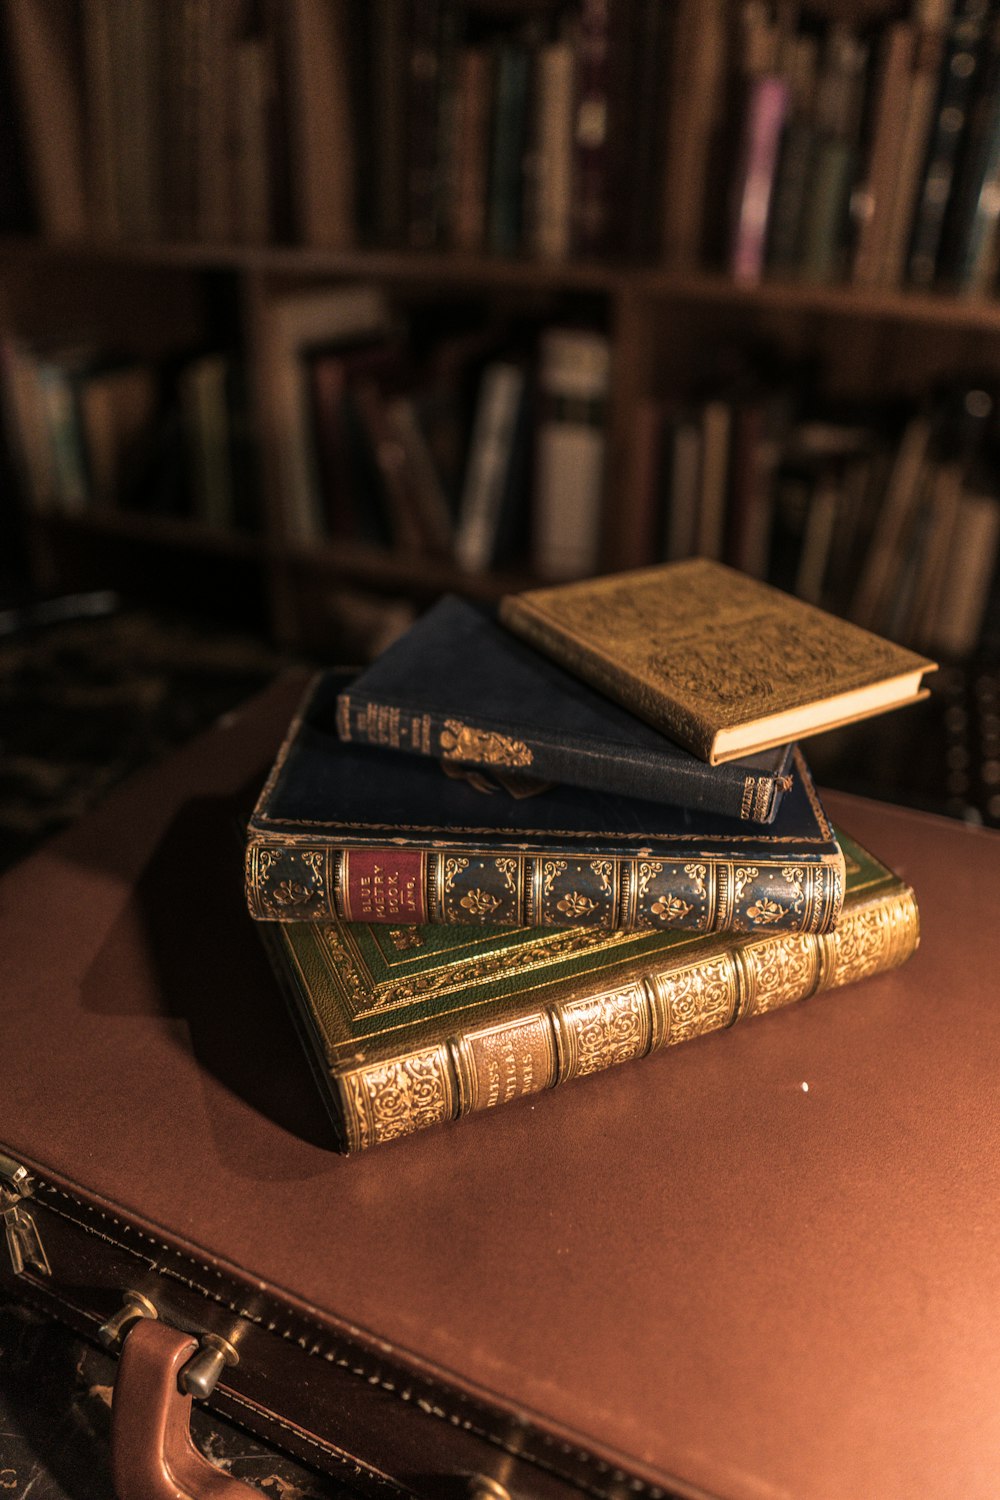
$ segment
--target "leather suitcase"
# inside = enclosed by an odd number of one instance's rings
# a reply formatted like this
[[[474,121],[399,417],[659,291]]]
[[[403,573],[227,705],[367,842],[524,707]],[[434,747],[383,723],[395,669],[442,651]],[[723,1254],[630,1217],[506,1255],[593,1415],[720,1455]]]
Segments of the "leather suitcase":
[[[197,1457],[186,1431],[191,1396],[368,1496],[715,1497],[736,1500],[995,1496],[1000,1465],[1000,1379],[996,1060],[1000,1053],[1000,940],[992,911],[1000,881],[1000,838],[924,816],[830,795],[831,814],[915,886],[924,924],[921,950],[903,970],[800,1004],[754,1024],[348,1159],[334,1153],[321,1104],[243,901],[236,820],[247,811],[298,698],[303,679],[292,676],[160,767],[140,775],[0,884],[0,1136],[6,1291],[121,1353],[113,1403],[115,1481],[123,1499],[253,1494]]]

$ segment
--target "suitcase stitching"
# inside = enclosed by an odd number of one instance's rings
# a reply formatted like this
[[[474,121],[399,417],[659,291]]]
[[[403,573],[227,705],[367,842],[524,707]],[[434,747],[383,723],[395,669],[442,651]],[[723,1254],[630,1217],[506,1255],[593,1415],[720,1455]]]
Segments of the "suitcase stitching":
[[[169,1276],[247,1321],[300,1345],[309,1357],[321,1357],[352,1374],[378,1386],[402,1401],[414,1401],[413,1392],[336,1354],[335,1349],[325,1350],[317,1343],[310,1348],[306,1338],[243,1308],[240,1304],[204,1287],[199,1281],[187,1280],[167,1267],[156,1267],[159,1274]],[[131,1235],[201,1271],[205,1268],[196,1258],[56,1186],[40,1180],[35,1191],[43,1193],[50,1210],[85,1231],[135,1255],[140,1253],[116,1237],[105,1234],[86,1221],[47,1202],[52,1195],[66,1200],[86,1215],[94,1215],[116,1226],[126,1235]],[[475,1425],[469,1418],[417,1396],[414,1402],[423,1412],[459,1426],[517,1458],[533,1463],[601,1500],[616,1500],[608,1490],[587,1483],[553,1462],[514,1447],[488,1427]],[[574,1457],[583,1466],[611,1476],[613,1483],[628,1482],[631,1493],[653,1500],[669,1500],[669,1492],[635,1478],[583,1450],[536,1429],[535,1436],[546,1447]],[[461,1396],[462,1404],[486,1418],[491,1414],[475,1397]],[[439,1381],[420,1374],[415,1380],[431,1391],[442,1391]],[[328,1330],[301,1313],[302,1321],[324,1334]],[[277,1424],[290,1429],[290,1424],[276,1415]],[[353,1340],[346,1334],[342,1341],[350,1346]]]

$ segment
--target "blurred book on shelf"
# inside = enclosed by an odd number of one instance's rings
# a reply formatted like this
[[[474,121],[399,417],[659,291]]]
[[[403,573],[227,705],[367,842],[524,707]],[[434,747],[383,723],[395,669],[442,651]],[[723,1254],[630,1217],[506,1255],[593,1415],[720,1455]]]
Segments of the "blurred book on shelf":
[[[27,509],[37,515],[100,517],[113,514],[162,515],[188,519],[216,531],[254,530],[259,523],[241,360],[226,350],[181,352],[154,361],[87,344],[71,346],[5,337],[0,340],[0,387],[7,437]]]
[[[851,404],[826,397],[812,373],[789,366],[782,375],[771,365],[754,373],[749,351],[747,372],[709,383],[709,394],[694,392],[687,402],[647,400],[635,415],[635,442],[643,449],[641,514],[647,561],[695,555],[714,557],[877,632],[949,659],[967,657],[979,644],[996,582],[1000,552],[1000,429],[995,385],[974,380],[944,387],[915,407],[905,398]]]

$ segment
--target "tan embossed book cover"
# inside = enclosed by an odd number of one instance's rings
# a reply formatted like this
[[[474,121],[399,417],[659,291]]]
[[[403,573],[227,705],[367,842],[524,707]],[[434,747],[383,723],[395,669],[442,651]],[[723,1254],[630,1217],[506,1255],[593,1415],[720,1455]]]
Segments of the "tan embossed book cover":
[[[619,1064],[904,963],[917,946],[919,921],[913,892],[905,883],[851,840],[841,836],[847,868],[847,896],[836,932],[696,936],[685,932],[606,933],[583,928],[565,930],[371,925],[339,922],[261,923],[257,928],[292,1007],[308,1057],[346,1150],[359,1150]]]
[[[507,595],[499,607],[502,622],[525,640],[711,764],[717,764],[889,710],[927,695],[921,681],[936,663],[715,561],[697,559]]]

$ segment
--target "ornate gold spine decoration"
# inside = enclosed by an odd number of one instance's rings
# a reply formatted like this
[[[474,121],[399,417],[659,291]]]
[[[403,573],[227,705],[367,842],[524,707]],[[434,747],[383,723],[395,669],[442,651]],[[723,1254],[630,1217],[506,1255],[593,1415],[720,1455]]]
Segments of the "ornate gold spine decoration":
[[[447,1043],[415,1052],[409,1056],[347,1071],[339,1077],[345,1136],[349,1150],[360,1150],[390,1141],[453,1117],[456,1113],[457,1089]]]
[[[490,731],[480,730],[456,720],[446,720],[440,736],[440,750],[446,760],[467,762],[511,768],[531,766],[534,754],[524,742]]]
[[[690,964],[632,978],[611,989],[573,999],[540,1004],[535,1011],[453,1032],[447,1039],[404,1056],[332,1073],[343,1114],[347,1148],[358,1151],[469,1112],[488,1108],[775,1010],[828,988],[843,985],[904,963],[919,941],[919,918],[912,891],[898,888],[896,892],[848,910],[835,934],[786,933],[739,939]],[[410,980],[418,997],[420,977]],[[582,935],[566,931],[567,943]]]
[[[849,983],[885,969],[900,966],[912,953],[919,944],[919,914],[911,891],[906,891],[888,902],[848,913],[835,931],[822,937],[827,965],[824,984],[834,987]]]
[[[640,979],[616,989],[587,998],[568,1002],[559,1007],[559,1082],[565,1082],[644,1055],[651,1048],[653,1024],[646,988]]]
[[[661,972],[651,977],[651,985],[658,1012],[656,1030],[660,1045],[671,1045],[733,1024],[739,1011],[741,989],[740,972],[731,953],[722,953],[712,960],[672,971]]]

